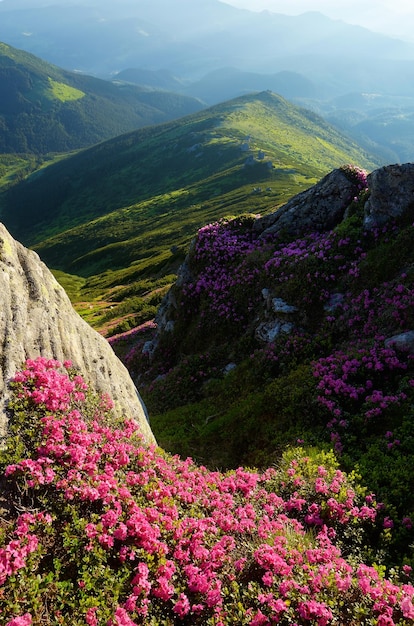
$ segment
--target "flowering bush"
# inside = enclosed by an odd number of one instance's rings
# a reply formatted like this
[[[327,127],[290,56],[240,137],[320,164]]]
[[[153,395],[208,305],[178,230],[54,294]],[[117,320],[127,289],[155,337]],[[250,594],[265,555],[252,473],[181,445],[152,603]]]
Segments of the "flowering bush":
[[[157,438],[168,450],[187,453],[213,468],[233,468],[245,463],[266,468],[288,446],[301,439],[307,445],[330,446],[340,458],[341,468],[350,471],[357,466],[367,486],[385,503],[379,515],[385,530],[380,539],[388,565],[407,561],[414,565],[413,544],[414,495],[411,485],[414,468],[414,363],[411,352],[389,343],[391,337],[414,330],[414,255],[412,218],[409,213],[402,219],[368,231],[364,230],[364,203],[369,194],[366,172],[354,166],[343,166],[344,174],[357,184],[355,197],[350,199],[345,219],[334,229],[291,238],[285,234],[260,239],[252,226],[253,217],[223,220],[200,229],[188,256],[186,279],[174,288],[174,328],[161,336],[151,362],[136,350],[129,367],[140,376],[140,388],[151,414]],[[271,337],[258,332],[261,326],[273,323],[276,317],[287,323],[288,332]],[[285,313],[275,309],[274,302],[285,302]],[[375,535],[370,539],[377,546]]]
[[[244,291],[244,287],[252,287],[259,272],[257,268],[252,267],[250,271],[245,259],[257,251],[263,245],[254,240],[250,228],[252,221],[241,218],[233,220],[224,219],[201,228],[198,232],[192,253],[192,262],[198,271],[197,280],[188,283],[184,286],[181,303],[184,315],[193,314],[195,310],[202,310],[203,322],[208,324],[211,316],[217,317],[224,322],[230,322],[237,325],[244,324],[247,320],[245,308],[249,308],[248,302],[238,303],[235,295],[240,289]]]
[[[1,524],[0,573],[0,616],[5,626],[26,626],[37,624],[105,625],[114,626],[192,624],[283,624],[409,624],[414,615],[414,588],[409,582],[410,567],[388,579],[380,567],[361,562],[361,533],[376,523],[377,507],[374,497],[359,486],[354,476],[341,473],[332,454],[298,449],[287,452],[279,466],[260,472],[239,468],[224,475],[142,444],[136,422],[126,419],[121,426],[110,426],[111,408],[108,398],[98,398],[89,392],[83,380],[66,365],[42,358],[28,362],[12,381],[11,440],[2,455],[3,481],[10,505]],[[18,442],[24,455],[15,452]]]
[[[349,423],[361,412],[365,423],[370,423],[371,429],[373,418],[377,422],[387,409],[393,405],[400,406],[407,398],[407,394],[399,388],[400,374],[408,369],[407,360],[412,361],[409,355],[404,361],[392,347],[386,348],[381,342],[369,347],[365,346],[354,350],[351,355],[339,351],[332,354],[328,357],[319,359],[314,365],[314,376],[319,379],[318,388],[320,394],[317,399],[326,407],[332,416],[328,426],[334,432],[335,445],[338,450],[342,449],[336,426],[347,428]],[[407,382],[408,387],[414,387],[414,378],[410,378]],[[361,424],[357,430],[362,434]]]

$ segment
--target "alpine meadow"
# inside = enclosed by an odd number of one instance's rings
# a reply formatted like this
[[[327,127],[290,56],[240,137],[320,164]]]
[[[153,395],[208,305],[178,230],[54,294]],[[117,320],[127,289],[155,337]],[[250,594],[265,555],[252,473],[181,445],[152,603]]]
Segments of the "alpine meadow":
[[[108,0],[0,0],[0,353],[0,623],[5,626],[406,626],[414,624],[414,190],[412,43],[314,11],[296,15],[238,8],[220,0],[119,0],[116,7]]]

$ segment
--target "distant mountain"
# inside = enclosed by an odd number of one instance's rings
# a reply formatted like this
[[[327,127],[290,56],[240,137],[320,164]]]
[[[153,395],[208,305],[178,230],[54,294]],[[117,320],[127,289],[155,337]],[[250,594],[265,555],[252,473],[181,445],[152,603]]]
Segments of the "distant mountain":
[[[318,91],[316,85],[299,73],[290,71],[282,71],[275,74],[264,74],[257,72],[246,72],[233,67],[219,69],[209,73],[196,81],[186,81],[176,77],[166,70],[153,71],[140,69],[129,69],[121,71],[114,76],[114,80],[128,82],[139,85],[145,85],[160,89],[169,89],[198,99],[210,105],[239,96],[248,94],[254,91],[264,91],[269,90],[291,100],[297,98],[303,99],[317,97]]]
[[[30,153],[43,154],[53,152],[64,152],[88,146],[140,127],[170,120],[201,109],[204,105],[192,98],[163,91],[159,92],[132,85],[118,84],[63,70],[25,52],[0,42],[0,153]]]
[[[364,89],[386,91],[392,88],[414,90],[413,83],[407,83],[405,68],[414,58],[414,45],[311,12],[294,17],[265,11],[259,13],[237,9],[217,0],[176,0],[172,2],[164,0],[119,0],[115,3],[108,0],[90,0],[85,7],[74,1],[34,0],[30,2],[3,0],[0,4],[0,39],[14,46],[25,49],[64,68],[107,77],[131,67],[150,71],[165,70],[182,79],[194,81],[215,70],[231,66],[241,71],[266,74],[288,71],[300,73],[318,86],[320,98]],[[247,85],[249,92],[256,87]]]
[[[201,99],[209,106],[254,91],[270,90],[320,113],[371,151],[378,151],[384,162],[414,160],[411,138],[414,134],[414,124],[410,116],[411,105],[403,108],[404,124],[398,121],[399,111],[393,107],[385,117],[364,109],[363,104],[342,108],[338,101],[350,93],[373,94],[386,98],[414,99],[414,44],[390,37],[313,12],[292,16],[265,11],[259,12],[238,9],[218,0],[117,0],[89,0],[85,4],[72,0],[2,0],[0,4],[0,39],[15,47],[23,49],[66,69],[121,82],[124,89],[131,89],[131,83],[176,92]],[[347,122],[362,114],[363,127]]]
[[[414,97],[401,95],[387,95],[365,92],[348,94],[327,103],[325,110],[320,109],[320,113],[332,123],[346,132],[362,145],[382,155],[384,161],[393,162],[409,162],[414,160]]]
[[[286,98],[291,100],[295,98],[315,98],[319,92],[317,86],[311,81],[298,72],[290,71],[281,71],[274,74],[263,74],[256,72],[247,72],[234,68],[222,68],[208,74],[199,80],[192,83],[180,91],[197,98],[209,104],[213,104],[221,99],[229,99],[241,95],[245,95],[254,91],[261,91],[270,90],[281,95]]]
[[[168,70],[151,70],[136,68],[129,68],[119,72],[113,76],[113,81],[122,81],[144,86],[178,92],[184,89],[187,82],[175,76]]]
[[[321,101],[310,98],[294,98],[295,102],[314,111],[369,151],[378,155],[383,163],[401,163],[414,161],[414,96],[390,93],[386,94],[366,90],[359,92],[350,92],[334,98]]]

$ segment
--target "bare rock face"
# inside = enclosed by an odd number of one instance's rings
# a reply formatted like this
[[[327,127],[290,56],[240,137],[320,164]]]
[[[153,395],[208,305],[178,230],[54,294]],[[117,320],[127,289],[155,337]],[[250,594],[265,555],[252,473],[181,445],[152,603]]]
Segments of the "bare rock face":
[[[385,166],[373,171],[368,177],[368,183],[370,194],[364,208],[364,226],[369,229],[382,226],[391,219],[399,218],[404,215],[414,215],[414,163],[408,163]]]
[[[414,331],[410,330],[393,336],[385,340],[385,346],[393,348],[398,351],[404,352],[411,355],[414,355]]]
[[[254,231],[262,237],[279,233],[298,236],[312,232],[324,232],[333,228],[343,220],[346,210],[354,198],[359,193],[358,184],[350,179],[342,169],[335,169],[314,186],[295,196],[286,204],[273,213],[258,219],[254,225]]]
[[[26,359],[41,356],[61,361],[70,360],[93,390],[108,393],[114,401],[117,414],[135,419],[140,425],[146,443],[156,443],[149,425],[145,407],[127,370],[117,357],[105,339],[95,331],[75,312],[65,292],[35,252],[28,250],[13,239],[4,226],[0,223],[0,341],[0,437],[5,436],[7,429],[7,418],[8,382]]]

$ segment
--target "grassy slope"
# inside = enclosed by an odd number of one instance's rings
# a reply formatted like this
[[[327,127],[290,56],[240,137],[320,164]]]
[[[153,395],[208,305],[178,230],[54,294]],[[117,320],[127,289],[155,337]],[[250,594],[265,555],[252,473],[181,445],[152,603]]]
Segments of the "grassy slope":
[[[0,153],[22,153],[45,154],[51,152],[61,152],[85,147],[136,128],[176,118],[202,108],[202,104],[196,100],[175,94],[142,89],[138,86],[118,84],[63,70],[36,57],[0,42]]]
[[[83,287],[74,296],[74,302],[89,302],[80,307],[92,324],[100,328],[107,318],[116,317],[118,310],[112,303],[130,297],[139,297],[161,287],[158,280],[175,273],[197,228],[222,216],[246,212],[263,213],[285,202],[289,197],[313,184],[332,168],[347,162],[353,162],[372,169],[375,164],[367,155],[318,117],[268,92],[236,99],[170,123],[139,130],[100,144],[34,173],[2,197],[3,220],[17,238],[36,249],[49,266],[69,274],[84,277]],[[254,157],[254,165],[244,166],[249,156]],[[247,152],[240,149],[249,137]],[[266,155],[262,160],[257,159],[259,149]],[[141,321],[142,316],[129,322]],[[135,306],[131,301],[130,314]],[[253,192],[260,186],[261,193]]]
[[[277,462],[283,450],[299,443],[324,449],[334,448],[343,470],[359,472],[364,485],[386,504],[385,513],[395,524],[386,546],[387,556],[396,563],[403,557],[414,565],[414,498],[411,486],[414,467],[414,361],[411,350],[394,348],[384,341],[414,328],[414,291],[413,212],[377,233],[364,232],[362,208],[367,196],[363,194],[354,214],[317,241],[309,235],[290,243],[288,239],[257,242],[253,251],[241,246],[237,255],[227,253],[238,249],[233,233],[242,242],[249,231],[249,219],[237,220],[231,237],[220,238],[217,231],[211,241],[220,241],[220,247],[205,245],[198,257],[193,247],[188,262],[194,288],[174,287],[174,297],[177,307],[170,330],[163,333],[151,360],[142,350],[150,335],[136,335],[134,347],[126,354],[125,362],[134,376],[151,416],[151,426],[160,446],[171,453],[190,457],[211,468],[234,468],[241,464],[253,467],[267,467]],[[294,323],[290,334],[281,333],[268,345],[256,337],[257,326],[276,317]],[[274,296],[297,308],[297,313],[272,315],[269,305]],[[124,347],[121,337],[113,342],[115,351]],[[270,294],[268,303],[262,295],[265,290]]]

